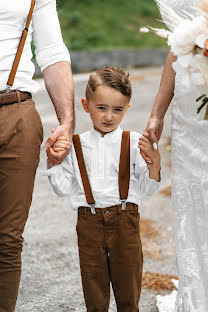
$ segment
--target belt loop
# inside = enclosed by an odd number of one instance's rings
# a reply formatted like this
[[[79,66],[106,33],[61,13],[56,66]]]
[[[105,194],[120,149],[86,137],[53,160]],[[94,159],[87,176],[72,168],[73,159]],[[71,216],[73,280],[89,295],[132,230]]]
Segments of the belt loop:
[[[21,100],[20,93],[17,89],[16,91],[18,103],[21,103]]]

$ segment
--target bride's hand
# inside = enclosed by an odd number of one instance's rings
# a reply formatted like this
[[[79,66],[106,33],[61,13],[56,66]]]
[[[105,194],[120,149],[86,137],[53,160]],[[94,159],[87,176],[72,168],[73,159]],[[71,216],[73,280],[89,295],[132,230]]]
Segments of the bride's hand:
[[[164,121],[165,120],[154,117],[150,117],[148,124],[146,128],[145,132],[149,133],[149,138],[151,142],[152,143],[155,150],[157,149],[158,143],[162,133],[164,122]],[[147,165],[150,163],[151,163],[151,159],[142,151],[140,151],[140,153],[144,160],[146,161]]]
[[[163,130],[164,122],[164,121],[165,120],[154,117],[150,117],[148,124],[146,128],[145,132],[148,132],[150,136],[150,140],[152,143],[154,148],[154,146],[156,147],[160,139]],[[153,144],[156,143],[156,145]]]

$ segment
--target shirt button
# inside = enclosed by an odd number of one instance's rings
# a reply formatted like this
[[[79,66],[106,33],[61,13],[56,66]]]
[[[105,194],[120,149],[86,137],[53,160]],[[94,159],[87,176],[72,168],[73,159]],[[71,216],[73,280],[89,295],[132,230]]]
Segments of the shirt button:
[[[104,214],[108,214],[109,212],[110,211],[106,209],[105,211],[104,209]]]

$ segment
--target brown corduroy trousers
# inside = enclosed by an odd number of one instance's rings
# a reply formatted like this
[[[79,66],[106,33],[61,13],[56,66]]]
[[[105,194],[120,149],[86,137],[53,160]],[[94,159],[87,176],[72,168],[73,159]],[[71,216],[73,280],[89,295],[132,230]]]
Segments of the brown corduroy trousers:
[[[138,206],[132,203],[127,203],[126,210],[121,211],[121,204],[104,209],[96,209],[96,215],[91,213],[90,208],[84,207],[80,207],[78,213],[77,231],[82,282],[87,312],[107,312],[109,307],[110,295],[110,281],[112,285],[117,306],[117,311],[122,312],[139,312],[138,306],[141,290],[142,268],[143,262],[142,249],[140,237]]]
[[[39,115],[36,109],[33,101],[30,99],[23,102],[9,105],[0,106],[0,312],[14,312],[18,291],[21,272],[21,255],[23,239],[22,235],[27,218],[31,202],[36,170],[39,162],[40,146],[43,139],[43,130]]]

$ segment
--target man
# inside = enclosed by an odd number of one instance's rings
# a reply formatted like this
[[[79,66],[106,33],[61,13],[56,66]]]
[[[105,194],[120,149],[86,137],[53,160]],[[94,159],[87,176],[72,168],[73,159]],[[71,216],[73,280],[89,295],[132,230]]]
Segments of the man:
[[[5,91],[7,82],[19,43],[22,31],[25,27],[26,21],[32,0],[19,1],[13,0],[0,0],[0,7],[0,312],[13,312],[15,308],[21,272],[22,235],[27,218],[31,202],[36,169],[39,162],[40,147],[43,137],[41,121],[30,95],[37,91],[36,81],[31,80],[35,70],[31,60],[31,42],[33,38],[35,49],[36,59],[42,71],[47,90],[55,108],[60,124],[46,142],[48,158],[53,164],[61,163],[67,152],[61,152],[57,154],[50,148],[60,135],[67,136],[71,142],[74,126],[73,97],[73,84],[69,53],[63,42],[56,10],[56,0],[37,0],[27,38],[13,86],[9,94],[17,100],[10,103],[7,97],[5,102]]]

